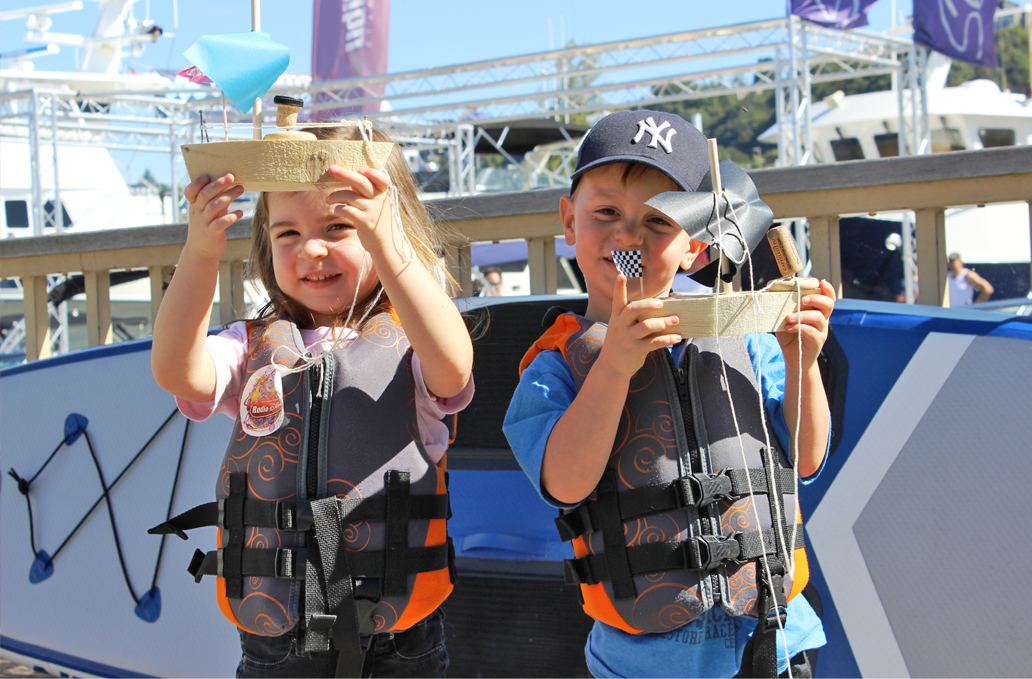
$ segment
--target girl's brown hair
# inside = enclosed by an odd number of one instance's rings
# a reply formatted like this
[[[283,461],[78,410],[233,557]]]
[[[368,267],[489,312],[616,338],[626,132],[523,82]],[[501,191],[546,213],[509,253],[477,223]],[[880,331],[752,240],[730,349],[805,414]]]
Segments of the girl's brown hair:
[[[417,189],[402,153],[389,129],[373,122],[371,133],[372,141],[396,143],[384,165],[393,185],[397,187],[398,207],[403,228],[411,243],[416,256],[440,282],[450,296],[456,296],[460,287],[441,262],[438,254],[444,243],[444,229],[432,219],[419,197]],[[262,192],[259,197],[252,220],[251,250],[248,269],[249,277],[260,280],[268,292],[270,300],[258,313],[257,321],[268,323],[285,311],[300,327],[312,327],[315,319],[309,310],[283,293],[275,279],[269,230],[268,192]],[[381,294],[382,286],[378,283],[367,298],[356,303],[352,316],[354,323],[365,316],[367,320],[390,308],[390,302],[385,293]],[[362,141],[361,131],[357,123],[343,124],[339,126],[305,128],[321,140],[341,140]],[[343,324],[350,310],[344,308],[336,321]]]

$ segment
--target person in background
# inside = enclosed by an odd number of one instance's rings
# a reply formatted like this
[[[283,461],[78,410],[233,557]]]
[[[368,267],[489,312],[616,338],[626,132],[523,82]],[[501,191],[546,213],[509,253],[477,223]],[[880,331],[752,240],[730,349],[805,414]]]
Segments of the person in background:
[[[502,285],[502,280],[501,271],[496,268],[487,268],[484,272],[485,285],[480,296],[503,296]]]
[[[973,302],[985,302],[990,298],[994,291],[991,284],[972,270],[965,268],[959,253],[951,253],[948,258],[948,283],[950,307],[957,307],[969,305]],[[973,299],[976,289],[979,293],[977,298]]]

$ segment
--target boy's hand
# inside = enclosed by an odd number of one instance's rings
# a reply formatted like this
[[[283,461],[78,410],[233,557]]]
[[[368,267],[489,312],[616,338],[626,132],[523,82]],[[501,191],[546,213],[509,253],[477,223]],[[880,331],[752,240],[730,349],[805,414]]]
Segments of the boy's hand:
[[[787,369],[799,370],[799,355],[798,340],[802,339],[802,366],[804,370],[812,366],[820,353],[827,338],[830,325],[830,319],[836,298],[835,290],[827,280],[821,280],[819,291],[809,292],[803,296],[801,302],[801,311],[789,314],[786,318],[785,330],[775,334],[783,352]]]
[[[234,184],[235,178],[232,174],[228,173],[213,182],[207,175],[202,175],[190,183],[184,190],[184,195],[190,205],[187,245],[203,257],[219,259],[226,249],[226,240],[225,230],[243,216],[242,211],[228,212],[230,204],[244,193],[243,186]]]
[[[356,228],[365,249],[371,251],[379,250],[391,242],[392,215],[386,199],[386,194],[392,184],[387,172],[367,167],[357,171],[347,170],[338,166],[332,166],[327,170],[331,176],[348,185],[348,188],[332,192],[327,196],[327,202],[333,206],[334,213]]]
[[[655,297],[627,302],[627,277],[618,273],[614,288],[612,309],[604,344],[598,361],[602,362],[623,377],[629,379],[642,367],[646,355],[652,351],[679,343],[682,339],[681,335],[669,331],[679,323],[678,316],[672,316],[642,319],[642,314],[650,310],[661,309],[664,303]]]

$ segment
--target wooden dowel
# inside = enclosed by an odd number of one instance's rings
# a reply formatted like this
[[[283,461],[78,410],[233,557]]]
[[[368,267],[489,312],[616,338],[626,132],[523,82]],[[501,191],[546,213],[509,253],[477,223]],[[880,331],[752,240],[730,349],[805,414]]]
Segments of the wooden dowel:
[[[255,99],[253,111],[253,139],[258,140],[262,140],[262,99],[259,97]]]
[[[715,194],[719,197],[722,193],[722,185],[719,167],[719,161],[717,139],[707,138],[710,165],[711,183]],[[720,253],[719,275],[722,285],[722,289],[724,293],[729,293],[733,290],[731,283],[723,280],[723,276],[730,273],[730,263],[723,251],[718,242],[718,249]]]

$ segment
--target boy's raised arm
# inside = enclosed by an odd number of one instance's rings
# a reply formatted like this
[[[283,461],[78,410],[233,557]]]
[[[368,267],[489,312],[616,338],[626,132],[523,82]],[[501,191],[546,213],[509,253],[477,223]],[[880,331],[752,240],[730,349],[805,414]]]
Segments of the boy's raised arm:
[[[548,440],[542,465],[541,482],[544,489],[558,501],[567,504],[578,504],[594,489],[601,477],[611,453],[620,419],[626,400],[631,377],[641,368],[648,352],[671,346],[681,341],[681,336],[668,330],[679,322],[676,316],[647,319],[640,318],[646,311],[663,308],[660,299],[627,300],[626,279],[621,273],[616,279],[612,310],[603,347],[572,404],[554,426]]]

